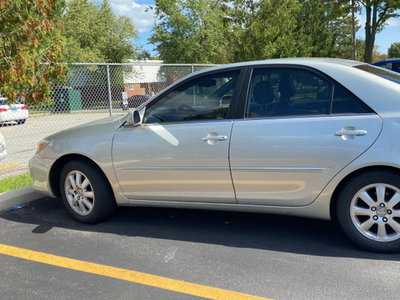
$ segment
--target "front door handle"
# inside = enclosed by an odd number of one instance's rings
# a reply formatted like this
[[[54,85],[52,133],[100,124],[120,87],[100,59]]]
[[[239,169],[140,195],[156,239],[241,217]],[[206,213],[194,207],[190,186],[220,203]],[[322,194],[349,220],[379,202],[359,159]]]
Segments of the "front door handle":
[[[345,140],[349,139],[353,139],[357,136],[364,136],[368,133],[367,132],[366,130],[358,130],[354,127],[350,126],[346,127],[343,127],[341,131],[337,131],[335,132],[335,136],[340,136]]]
[[[214,132],[212,132],[207,135],[207,136],[202,138],[202,141],[206,141],[209,145],[215,145],[217,144],[221,141],[225,141],[229,138],[227,136],[223,135],[218,135],[218,133]]]

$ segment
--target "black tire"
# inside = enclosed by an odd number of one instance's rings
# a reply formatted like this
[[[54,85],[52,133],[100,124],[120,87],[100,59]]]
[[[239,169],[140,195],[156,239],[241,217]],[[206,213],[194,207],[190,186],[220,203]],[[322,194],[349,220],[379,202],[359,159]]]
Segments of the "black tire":
[[[22,125],[23,124],[26,122],[26,119],[20,119],[22,120],[18,120],[17,123],[18,125]]]
[[[92,224],[97,223],[111,216],[116,210],[116,205],[115,198],[108,181],[104,174],[93,164],[82,160],[72,160],[63,167],[60,177],[60,188],[61,198],[64,205],[69,214],[75,219],[83,223]],[[71,180],[78,181],[75,185]]]
[[[369,251],[384,253],[393,253],[400,252],[400,176],[394,172],[386,171],[374,171],[359,175],[348,182],[338,195],[337,208],[337,219],[342,229],[349,238],[359,246]]]

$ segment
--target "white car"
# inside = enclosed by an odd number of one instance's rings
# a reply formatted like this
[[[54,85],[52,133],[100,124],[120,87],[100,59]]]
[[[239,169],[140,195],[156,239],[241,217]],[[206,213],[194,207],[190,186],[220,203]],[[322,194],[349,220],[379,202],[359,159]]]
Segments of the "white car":
[[[7,155],[6,148],[5,140],[2,134],[0,132],[0,160],[4,159],[6,156]]]
[[[8,104],[6,100],[8,99],[0,96],[0,124],[7,122],[10,122],[14,121],[18,123],[19,124],[24,124],[29,115],[28,109],[26,105],[17,103],[15,104]]]

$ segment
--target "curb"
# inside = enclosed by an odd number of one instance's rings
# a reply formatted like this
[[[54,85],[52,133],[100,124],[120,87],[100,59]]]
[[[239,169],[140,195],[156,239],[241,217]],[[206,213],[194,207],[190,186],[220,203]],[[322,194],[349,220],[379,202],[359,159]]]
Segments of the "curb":
[[[18,189],[0,194],[0,211],[8,210],[9,209],[17,205],[18,205],[36,200],[45,197],[45,196],[38,193],[34,191],[32,185]]]

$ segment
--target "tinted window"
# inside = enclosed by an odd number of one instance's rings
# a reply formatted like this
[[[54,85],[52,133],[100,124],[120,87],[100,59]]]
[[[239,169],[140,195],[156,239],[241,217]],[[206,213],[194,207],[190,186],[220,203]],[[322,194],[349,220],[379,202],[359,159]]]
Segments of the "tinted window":
[[[359,113],[367,113],[372,112],[370,108],[353,95],[343,88],[339,87],[340,86],[335,86],[334,91],[332,109],[332,114]]]
[[[392,70],[396,72],[400,73],[400,63],[393,63],[392,66]]]
[[[332,86],[329,82],[318,75],[309,71],[300,69],[280,68],[272,68],[268,69],[255,69],[252,75],[248,97],[247,110],[246,117],[257,117],[303,115],[310,115],[329,114],[330,110],[330,102]]]
[[[145,114],[144,123],[174,122],[178,122],[194,120],[203,120],[224,119],[226,118],[233,94],[234,88],[240,71],[233,71],[199,77],[188,82],[176,88],[147,108]]]

